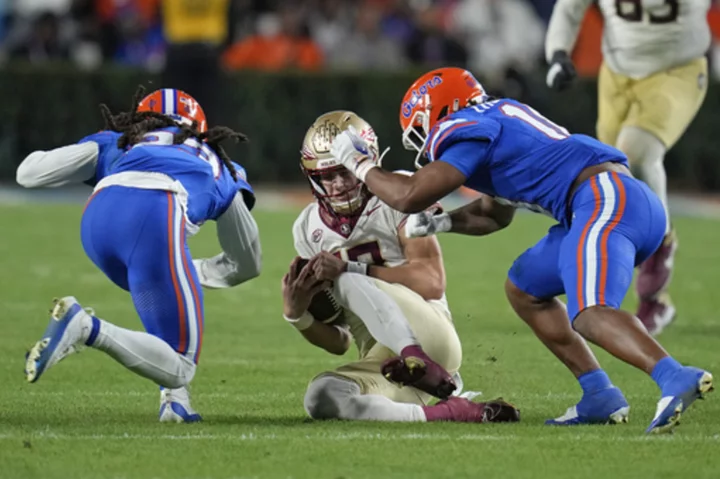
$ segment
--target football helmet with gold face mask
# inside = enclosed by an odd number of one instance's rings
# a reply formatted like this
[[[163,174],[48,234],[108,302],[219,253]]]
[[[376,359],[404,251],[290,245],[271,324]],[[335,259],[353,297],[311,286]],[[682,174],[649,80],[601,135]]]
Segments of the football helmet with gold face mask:
[[[376,134],[370,124],[353,112],[341,110],[326,113],[317,118],[307,131],[302,146],[300,163],[301,169],[308,179],[313,193],[322,207],[335,216],[353,216],[361,212],[368,199],[372,196],[366,186],[329,153],[334,138],[352,125],[366,142],[373,157],[379,158],[379,146]]]

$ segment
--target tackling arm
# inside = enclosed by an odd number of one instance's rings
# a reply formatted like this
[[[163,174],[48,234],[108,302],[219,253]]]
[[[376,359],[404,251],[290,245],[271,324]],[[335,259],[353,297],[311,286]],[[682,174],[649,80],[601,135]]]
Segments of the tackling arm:
[[[458,188],[466,181],[466,177],[456,168],[446,162],[436,161],[423,167],[411,176],[389,172],[378,167],[373,168],[367,172],[365,183],[373,194],[391,207],[404,213],[416,213],[427,209],[445,196]]]
[[[16,173],[16,182],[26,188],[49,187],[56,187],[71,183],[81,183],[94,177],[99,153],[99,145],[91,140],[83,143],[65,146],[48,151],[36,151],[27,156],[19,166]]]
[[[505,228],[511,223],[514,216],[515,208],[511,206],[501,205],[488,195],[481,195],[480,198],[462,207],[452,211],[448,214],[450,221],[450,227],[449,231],[461,234],[479,236],[490,234]]]
[[[426,211],[410,216],[405,226],[406,236],[410,238],[424,237],[443,232],[453,232],[468,235],[480,236],[490,234],[509,226],[514,216],[515,207],[498,204],[493,198],[487,195],[481,195],[479,199],[449,213],[434,214],[433,212]]]
[[[228,209],[217,219],[217,236],[223,252],[211,258],[193,260],[198,276],[203,287],[214,289],[228,288],[242,283],[258,276],[261,269],[261,249],[257,225],[246,205],[241,193],[237,193]]]

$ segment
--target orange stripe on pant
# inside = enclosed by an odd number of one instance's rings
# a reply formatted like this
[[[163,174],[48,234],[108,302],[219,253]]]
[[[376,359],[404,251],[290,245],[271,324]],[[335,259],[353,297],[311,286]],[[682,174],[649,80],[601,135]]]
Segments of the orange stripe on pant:
[[[183,267],[191,287],[196,314],[197,326],[197,350],[196,350],[193,358],[195,363],[198,361],[202,344],[203,324],[204,319],[200,297],[191,273],[189,267],[187,256],[184,248],[185,240],[185,219],[184,216],[181,225],[181,240],[180,247],[183,248],[181,252]]]
[[[611,172],[610,177],[611,181],[617,189],[617,199],[616,210],[611,221],[610,221],[602,235],[600,243],[600,258],[601,262],[599,283],[598,288],[598,304],[602,305],[605,304],[605,296],[607,281],[608,262],[607,253],[608,238],[611,232],[618,224],[624,213],[626,200],[626,196],[624,186],[619,176],[616,172]]]
[[[601,208],[602,200],[597,183],[597,177],[590,177],[590,183],[595,201],[595,207],[592,215],[589,221],[585,224],[579,241],[576,258],[578,267],[577,296],[578,296],[578,312],[581,312],[585,308],[584,293],[584,253],[586,245],[585,245],[589,231],[592,225],[598,218]]]
[[[82,213],[84,214],[86,210],[90,203],[99,192],[103,190],[97,190],[96,192],[95,190],[87,200],[84,206],[83,211]]]
[[[179,334],[178,353],[185,354],[187,350],[186,314],[185,309],[184,298],[178,283],[178,269],[175,261],[174,234],[174,210],[173,206],[175,198],[173,193],[167,191],[168,203],[168,222],[169,262],[171,270],[171,275],[177,301],[179,316]]]

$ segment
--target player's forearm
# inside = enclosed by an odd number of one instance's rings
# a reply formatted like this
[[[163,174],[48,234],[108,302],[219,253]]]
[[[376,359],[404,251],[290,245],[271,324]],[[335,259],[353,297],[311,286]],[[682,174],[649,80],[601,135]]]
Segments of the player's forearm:
[[[349,348],[351,343],[351,336],[347,330],[338,326],[325,324],[319,321],[315,321],[306,329],[299,331],[308,342],[332,354],[339,355],[345,354]]]
[[[586,11],[592,2],[592,0],[558,0],[554,7],[548,28],[545,45],[545,53],[547,62],[550,63],[556,51],[564,51],[570,54],[574,47],[580,27]]]
[[[419,262],[416,262],[394,267],[388,267],[372,265],[368,267],[368,275],[386,282],[401,284],[414,291],[426,300],[437,300],[441,298],[445,291],[446,284],[444,275],[433,268]]]
[[[223,252],[211,258],[193,260],[202,286],[211,289],[219,289],[232,287],[254,278],[260,274],[261,266],[261,249],[257,224],[247,208],[241,194],[238,193],[229,207],[217,220],[217,236]]]
[[[365,182],[371,192],[392,208],[404,213],[416,213],[424,210],[434,204],[438,200],[433,198],[423,198],[423,195],[415,187],[412,177],[394,173],[378,168],[374,168],[368,172]]]
[[[99,148],[95,141],[61,147],[50,151],[36,151],[27,156],[19,166],[16,173],[16,182],[25,188],[56,187],[71,183],[81,183],[94,177]]]
[[[514,208],[509,206],[497,204],[490,196],[482,196],[482,197],[468,204],[449,213],[451,227],[450,232],[468,235],[479,236],[491,234],[505,228],[511,223],[514,216]]]
[[[495,218],[489,217],[472,215],[466,212],[450,212],[451,226],[450,232],[467,235],[480,236],[491,234],[500,230],[507,226],[499,223]]]

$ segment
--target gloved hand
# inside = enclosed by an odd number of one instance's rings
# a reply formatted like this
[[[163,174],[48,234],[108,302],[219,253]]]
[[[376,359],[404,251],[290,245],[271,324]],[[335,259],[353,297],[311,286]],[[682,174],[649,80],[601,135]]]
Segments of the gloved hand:
[[[452,225],[450,216],[446,213],[434,214],[428,211],[423,211],[409,216],[405,224],[405,234],[407,238],[423,237],[432,235],[437,233],[450,231]]]
[[[331,145],[330,154],[339,161],[359,179],[364,182],[367,174],[370,170],[378,166],[377,161],[378,160],[370,149],[366,141],[362,138],[354,127],[351,124],[347,129],[337,136],[336,136]]]
[[[577,76],[575,68],[569,55],[565,51],[557,50],[553,55],[548,72],[547,73],[546,82],[548,87],[560,91],[565,89],[570,86]]]

